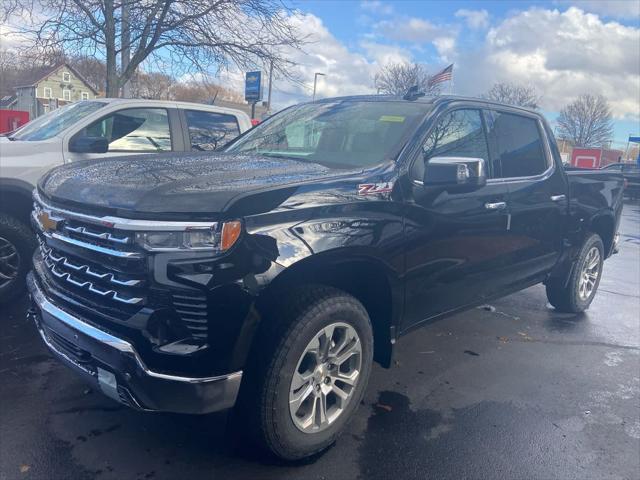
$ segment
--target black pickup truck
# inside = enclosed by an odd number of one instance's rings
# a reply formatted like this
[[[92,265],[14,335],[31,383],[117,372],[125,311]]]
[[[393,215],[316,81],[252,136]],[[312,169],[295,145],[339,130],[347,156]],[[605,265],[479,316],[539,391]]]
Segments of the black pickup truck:
[[[52,170],[37,186],[33,219],[41,240],[27,284],[34,304],[30,312],[46,345],[54,355],[113,399],[136,409],[201,414],[234,406],[251,437],[283,459],[298,459],[320,451],[332,443],[360,403],[374,360],[388,367],[398,339],[413,328],[539,283],[545,283],[550,303],[562,312],[583,312],[592,301],[601,278],[604,260],[615,251],[623,188],[621,174],[607,171],[565,172],[551,130],[539,113],[485,101],[455,97],[420,98],[365,96],[330,99],[288,108],[236,139],[220,153],[136,157],[80,162]]]

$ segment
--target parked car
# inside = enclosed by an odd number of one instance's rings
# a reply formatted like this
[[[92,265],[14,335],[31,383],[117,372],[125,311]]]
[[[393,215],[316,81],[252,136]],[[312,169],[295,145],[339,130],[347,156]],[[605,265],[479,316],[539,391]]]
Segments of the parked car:
[[[35,237],[29,227],[33,188],[39,177],[54,166],[81,160],[119,156],[128,153],[143,153],[204,151],[217,149],[252,126],[249,117],[243,112],[221,107],[180,102],[122,99],[98,99],[73,103],[34,120],[6,136],[0,136],[0,302],[5,301],[24,290],[24,282],[32,252],[36,245]]]
[[[640,197],[640,166],[636,163],[628,163],[616,162],[603,167],[603,170],[621,172],[625,182],[625,192],[632,198],[636,199]]]
[[[241,430],[282,459],[298,459],[319,452],[334,442],[361,401],[374,360],[388,367],[398,340],[414,328],[539,283],[544,282],[549,300],[558,311],[578,313],[590,307],[601,278],[604,260],[614,251],[622,204],[622,177],[613,171],[565,171],[551,129],[539,113],[501,104],[449,96],[404,99],[383,96],[328,99],[292,107],[270,118],[231,143],[223,152],[200,156],[173,154],[148,162],[141,158],[101,160],[56,168],[39,182],[33,216],[41,240],[27,284],[34,302],[31,315],[52,354],[115,400],[136,409],[201,414],[236,406]]]

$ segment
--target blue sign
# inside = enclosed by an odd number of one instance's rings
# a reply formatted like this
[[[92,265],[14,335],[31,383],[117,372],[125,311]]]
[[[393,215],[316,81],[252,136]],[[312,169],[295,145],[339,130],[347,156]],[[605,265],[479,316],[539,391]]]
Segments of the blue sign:
[[[636,143],[640,143],[640,136],[630,136],[629,138],[629,142]]]
[[[251,103],[254,102],[259,102],[262,98],[261,71],[255,71],[253,72],[247,72],[245,79],[245,100]]]

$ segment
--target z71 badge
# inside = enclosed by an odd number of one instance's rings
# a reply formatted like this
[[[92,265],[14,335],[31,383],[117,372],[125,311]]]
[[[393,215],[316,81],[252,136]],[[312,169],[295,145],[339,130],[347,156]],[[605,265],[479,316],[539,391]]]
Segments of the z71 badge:
[[[380,183],[358,184],[358,195],[368,195],[375,194],[390,193],[393,188],[393,182],[383,182],[385,183]]]

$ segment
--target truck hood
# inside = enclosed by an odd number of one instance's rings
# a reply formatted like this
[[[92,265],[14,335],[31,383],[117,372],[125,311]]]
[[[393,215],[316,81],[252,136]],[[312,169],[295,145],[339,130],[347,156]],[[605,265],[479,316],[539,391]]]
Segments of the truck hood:
[[[79,162],[58,167],[42,178],[39,184],[40,193],[54,202],[87,209],[101,210],[125,216],[133,212],[136,216],[147,214],[176,214],[185,213],[198,214],[223,212],[236,200],[248,194],[291,187],[309,180],[343,173],[314,163],[255,155],[239,154],[208,153],[204,154],[141,156],[112,158]]]

